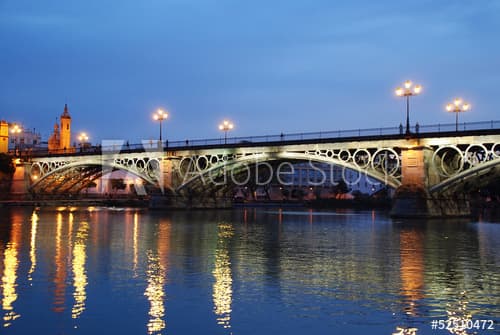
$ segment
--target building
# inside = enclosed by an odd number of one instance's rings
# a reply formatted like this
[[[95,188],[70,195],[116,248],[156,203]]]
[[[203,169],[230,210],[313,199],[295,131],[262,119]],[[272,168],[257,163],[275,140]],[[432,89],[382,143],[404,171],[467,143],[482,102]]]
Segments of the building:
[[[53,132],[49,138],[48,143],[48,149],[49,153],[66,152],[74,152],[75,148],[71,144],[71,116],[70,116],[67,104],[65,104],[63,112],[60,117],[60,126],[56,121]]]
[[[0,152],[5,153],[10,152],[22,152],[23,150],[27,150],[39,147],[41,144],[41,137],[40,133],[36,133],[35,129],[24,129],[17,124],[13,123],[9,123],[1,119],[0,124]]]
[[[9,126],[7,122],[3,120],[0,120],[0,153],[6,153],[8,152],[9,144]]]
[[[33,129],[20,128],[19,126],[10,124],[10,128],[9,149],[11,151],[17,150],[21,151],[29,149],[36,148],[40,147],[41,143],[41,137],[40,133],[38,133]],[[13,131],[14,127],[18,131]]]
[[[328,163],[306,162],[294,164],[290,174],[286,174],[282,177],[285,185],[292,185],[303,189],[312,188],[323,188],[324,192],[331,189],[343,180],[351,192],[359,192],[367,194],[371,194],[385,187],[381,182],[370,178],[365,174],[346,168]]]
[[[310,162],[285,163],[276,170],[271,172],[271,179],[261,182],[255,182],[243,185],[238,184],[234,191],[236,200],[240,201],[249,200],[282,200],[299,199],[306,200],[334,198],[341,199],[351,199],[357,194],[371,195],[387,187],[383,183],[371,178],[366,174],[337,165],[310,161]]]

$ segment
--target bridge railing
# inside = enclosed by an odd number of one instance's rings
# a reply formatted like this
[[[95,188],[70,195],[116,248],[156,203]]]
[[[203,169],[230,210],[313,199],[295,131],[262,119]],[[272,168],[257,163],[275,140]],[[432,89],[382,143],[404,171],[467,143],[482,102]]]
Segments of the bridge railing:
[[[457,124],[455,123],[438,124],[430,125],[424,125],[419,127],[420,133],[438,133],[460,131],[487,130],[488,129],[500,129],[500,121],[488,121],[486,122],[462,122]]]
[[[169,141],[164,144],[171,148],[191,146],[207,146],[214,145],[256,143],[264,143],[288,141],[293,141],[336,138],[341,138],[367,136],[373,136],[397,134],[400,129],[397,127],[386,127],[382,128],[360,129],[314,132],[277,134],[271,135],[248,136],[242,137],[229,137],[226,141],[223,137],[208,139],[200,139],[180,141]]]
[[[385,127],[362,129],[338,130],[330,131],[295,133],[287,133],[268,135],[237,137],[229,137],[226,141],[223,137],[208,139],[200,139],[180,141],[168,141],[164,144],[170,148],[194,146],[204,146],[229,144],[262,143],[289,141],[314,140],[319,139],[334,139],[391,135],[403,135],[405,129],[401,127],[398,126],[394,127]],[[411,127],[410,132],[415,133],[423,134],[430,133],[446,133],[456,131],[456,123],[444,123],[446,124],[422,125],[415,125]],[[458,131],[500,129],[500,121],[485,121],[481,122],[464,122],[458,124]]]
[[[402,126],[395,127],[387,127],[314,132],[294,133],[238,137],[230,137],[226,139],[223,137],[207,139],[190,139],[179,141],[165,141],[161,143],[158,141],[148,141],[138,144],[130,144],[127,142],[114,145],[99,146],[89,146],[78,148],[73,148],[72,151],[66,150],[49,151],[45,148],[34,148],[25,153],[10,152],[18,156],[26,156],[35,157],[39,156],[80,155],[87,155],[98,154],[106,152],[118,152],[122,153],[144,151],[151,151],[182,148],[210,146],[237,145],[241,145],[255,143],[274,143],[296,141],[330,139],[354,138],[359,137],[373,137],[387,135],[404,135],[404,130]],[[417,133],[421,135],[433,133],[446,133],[455,132],[457,127],[456,123],[447,123],[443,124],[423,125],[413,125],[410,131],[414,134]],[[482,122],[463,122],[458,124],[458,132],[466,131],[500,129],[500,121],[484,121]]]

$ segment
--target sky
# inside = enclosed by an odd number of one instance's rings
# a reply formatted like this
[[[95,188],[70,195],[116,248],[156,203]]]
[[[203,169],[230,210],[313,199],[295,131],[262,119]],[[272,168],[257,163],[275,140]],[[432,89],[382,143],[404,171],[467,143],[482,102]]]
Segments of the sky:
[[[472,111],[460,114],[460,122],[499,120],[500,54],[500,0],[422,0],[418,1],[356,0],[128,0],[44,1],[0,0],[0,118],[37,130],[46,140],[67,102],[72,117],[74,134],[86,130],[92,142],[110,139],[125,139],[133,143],[158,137],[159,125],[152,120],[152,114],[159,107],[169,110],[169,118],[163,124],[163,137],[172,140],[221,137],[218,125],[223,119],[230,119],[236,127],[229,135],[240,136],[397,126],[405,121],[405,101],[394,95],[394,89],[408,79],[423,86],[423,93],[411,99],[410,119],[412,124],[454,123],[454,116],[444,110],[445,104],[458,95],[472,104]]]

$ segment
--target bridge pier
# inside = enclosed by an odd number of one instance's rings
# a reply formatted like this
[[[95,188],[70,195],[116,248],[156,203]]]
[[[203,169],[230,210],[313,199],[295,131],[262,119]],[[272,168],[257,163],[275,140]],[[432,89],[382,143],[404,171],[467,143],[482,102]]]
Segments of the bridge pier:
[[[417,185],[401,185],[396,191],[394,196],[392,209],[390,213],[392,217],[419,218],[446,217],[466,217],[471,215],[470,202],[466,194],[434,195],[430,194],[427,190]]]
[[[16,164],[16,168],[14,173],[12,179],[9,198],[12,200],[27,200],[30,194],[28,190],[29,188],[29,177],[28,173],[29,169],[26,169],[27,165],[21,162]]]
[[[469,200],[466,194],[445,193],[431,194],[428,190],[428,186],[438,183],[440,177],[432,163],[433,150],[420,144],[418,139],[409,139],[406,147],[402,149],[401,155],[402,183],[396,190],[393,200],[393,205],[390,213],[392,217],[412,217],[416,218],[431,217],[459,217],[470,216],[471,212]]]

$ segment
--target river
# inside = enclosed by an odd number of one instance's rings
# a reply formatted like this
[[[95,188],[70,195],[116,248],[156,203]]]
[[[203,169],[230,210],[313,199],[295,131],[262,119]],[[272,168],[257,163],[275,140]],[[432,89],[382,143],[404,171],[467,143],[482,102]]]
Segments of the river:
[[[306,209],[253,208],[228,210],[156,212],[142,209],[97,207],[36,209],[24,207],[0,208],[0,262],[1,334],[259,334],[500,334],[500,223],[464,220],[391,220],[385,212],[344,210],[332,211],[314,211]]]

